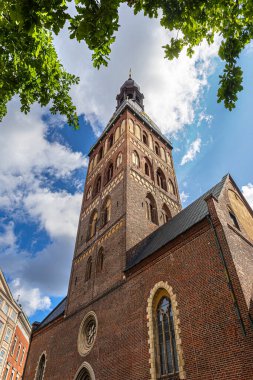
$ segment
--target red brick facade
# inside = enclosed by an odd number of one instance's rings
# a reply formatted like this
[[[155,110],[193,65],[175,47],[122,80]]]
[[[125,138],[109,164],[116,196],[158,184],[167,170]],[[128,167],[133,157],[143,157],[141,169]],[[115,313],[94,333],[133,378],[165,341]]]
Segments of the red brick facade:
[[[114,134],[114,143],[110,149],[104,150],[103,157],[87,175],[65,312],[33,332],[24,378],[28,380],[36,379],[41,355],[45,355],[44,379],[76,379],[79,368],[83,365],[89,373],[90,379],[102,380],[148,380],[161,379],[156,373],[157,363],[152,348],[156,341],[154,332],[150,331],[149,299],[154,289],[164,283],[171,290],[176,328],[178,354],[181,359],[179,373],[165,379],[210,380],[249,380],[253,379],[253,332],[249,314],[253,273],[253,242],[245,238],[243,230],[235,232],[228,219],[226,193],[229,186],[235,186],[228,176],[218,201],[211,196],[205,200],[210,214],[201,220],[135,265],[126,270],[126,260],[134,256],[140,242],[164,223],[163,209],[169,210],[168,219],[178,214],[181,208],[171,153],[171,146],[157,130],[139,116],[126,102],[126,106],[122,109],[90,153],[90,163]],[[96,315],[97,327],[94,344],[84,357],[79,354],[80,327],[84,317],[91,311]],[[156,215],[155,223],[147,219],[146,198],[151,193],[156,205],[152,210]],[[104,201],[111,199],[111,219],[103,226]],[[143,132],[164,150],[165,156],[147,144]],[[94,236],[90,237],[91,221],[94,211],[98,213]],[[98,252],[103,248],[103,269],[98,271]],[[107,170],[112,162],[114,175],[107,181]],[[151,176],[144,173],[146,160],[151,164]],[[133,151],[139,155],[139,165],[134,165]],[[97,195],[94,191],[100,174],[101,184]],[[132,124],[140,127],[140,137],[132,128]],[[122,153],[122,162],[117,166],[117,157]],[[91,271],[87,273],[87,267],[91,262]],[[121,133],[115,131],[120,127]],[[90,186],[92,190],[88,196]]]

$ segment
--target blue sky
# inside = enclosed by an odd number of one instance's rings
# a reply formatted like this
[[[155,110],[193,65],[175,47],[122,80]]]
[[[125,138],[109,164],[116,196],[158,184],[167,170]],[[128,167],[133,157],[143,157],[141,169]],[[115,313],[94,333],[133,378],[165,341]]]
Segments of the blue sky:
[[[220,180],[223,175],[230,172],[249,201],[253,206],[253,172],[252,168],[253,114],[252,100],[253,92],[253,75],[252,68],[253,48],[248,48],[241,56],[240,63],[244,71],[244,89],[239,95],[236,109],[230,112],[216,101],[219,75],[223,66],[217,57],[218,39],[211,48],[204,44],[197,49],[194,58],[189,60],[184,53],[177,61],[169,62],[164,60],[161,47],[169,37],[160,27],[158,20],[148,20],[141,15],[133,16],[131,10],[122,5],[120,16],[121,28],[117,35],[117,40],[113,47],[109,67],[98,71],[92,68],[91,54],[84,45],[68,40],[66,30],[55,39],[56,48],[66,68],[80,77],[80,84],[71,90],[78,111],[80,122],[80,130],[76,131],[65,125],[63,117],[49,115],[47,109],[34,105],[29,115],[20,114],[18,98],[9,103],[8,114],[1,124],[0,199],[0,265],[6,276],[15,298],[19,298],[31,321],[43,319],[66,294],[87,165],[87,152],[109,120],[116,107],[115,98],[131,67],[134,77],[144,94],[145,110],[171,140],[174,147],[173,154],[180,191],[184,207]]]

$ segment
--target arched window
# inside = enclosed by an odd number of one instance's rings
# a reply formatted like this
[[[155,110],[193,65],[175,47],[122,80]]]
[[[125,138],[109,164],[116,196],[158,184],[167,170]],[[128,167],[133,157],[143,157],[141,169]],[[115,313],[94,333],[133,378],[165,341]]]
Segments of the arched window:
[[[160,155],[160,148],[157,142],[155,142],[155,152],[159,157]]]
[[[93,196],[95,196],[100,192],[101,188],[101,175],[99,175],[96,179],[94,185],[93,192]]]
[[[175,188],[171,180],[169,178],[168,185],[168,191],[173,194],[175,194]]]
[[[113,145],[113,134],[111,134],[108,140],[108,151]]]
[[[102,208],[102,226],[103,226],[108,223],[111,219],[111,199],[109,198],[107,198]]]
[[[132,154],[132,159],[133,165],[137,167],[138,169],[140,166],[140,161],[138,153],[135,151],[133,151]]]
[[[157,374],[159,379],[169,379],[169,376],[172,375],[178,374],[179,371],[178,360],[176,345],[175,333],[172,307],[170,299],[166,296],[163,296],[160,300],[156,308],[155,322],[155,326],[157,333],[157,342],[156,346],[157,354],[157,365],[158,363]]]
[[[148,136],[146,132],[144,130],[143,132],[143,136],[142,134],[143,142],[144,144],[148,146]]]
[[[149,176],[152,180],[153,178],[153,173],[152,166],[149,160],[145,157],[144,160],[144,171],[147,176]]]
[[[89,225],[89,227],[87,239],[89,239],[91,238],[96,234],[97,230],[98,217],[98,213],[95,209],[91,215]]]
[[[121,124],[121,134],[125,132],[125,130],[126,120],[124,119]]]
[[[169,209],[167,205],[165,203],[162,208],[161,215],[163,225],[164,224],[168,222],[171,218],[171,214]]]
[[[146,214],[146,218],[153,223],[158,224],[157,217],[157,212],[156,203],[154,197],[149,193],[148,193],[145,199],[145,205],[146,211],[145,209]]]
[[[89,168],[89,173],[93,170],[94,160],[95,159],[91,159],[90,161]]]
[[[108,167],[106,172],[105,183],[107,183],[112,179],[113,175],[113,163],[110,163]]]
[[[165,161],[166,161],[165,152],[164,148],[162,146],[160,149],[161,158]]]
[[[115,134],[115,143],[117,141],[120,136],[120,128],[119,125],[116,129]]]
[[[117,157],[116,164],[117,169],[122,163],[122,160],[123,156],[121,152],[120,152]]]
[[[87,200],[90,199],[92,191],[92,187],[90,186],[88,189],[86,197]]]
[[[172,165],[172,160],[170,155],[169,152],[166,151],[166,156],[167,162],[171,167]]]
[[[104,251],[103,247],[101,247],[98,252],[96,266],[96,272],[98,273],[102,272],[103,268],[104,258]]]
[[[76,378],[76,380],[91,380],[90,374],[89,374],[88,370],[84,368],[85,369],[82,369]]]
[[[130,119],[128,119],[128,123],[129,131],[132,133],[134,133],[134,124],[132,120]]]
[[[103,157],[103,147],[101,147],[98,153],[98,163]]]
[[[89,257],[89,258],[86,265],[85,280],[86,281],[87,281],[91,278],[92,266],[92,257]]]
[[[152,135],[150,133],[149,138],[149,145],[150,149],[154,150],[153,139]]]
[[[141,130],[139,126],[140,125],[135,124],[135,135],[140,141],[141,139]]]
[[[166,183],[166,179],[164,174],[160,168],[157,171],[157,182],[158,186],[162,188],[162,189],[166,191],[167,189]]]
[[[42,354],[42,355],[39,362],[37,370],[36,377],[35,379],[38,380],[43,380],[45,369],[46,359],[45,354]]]

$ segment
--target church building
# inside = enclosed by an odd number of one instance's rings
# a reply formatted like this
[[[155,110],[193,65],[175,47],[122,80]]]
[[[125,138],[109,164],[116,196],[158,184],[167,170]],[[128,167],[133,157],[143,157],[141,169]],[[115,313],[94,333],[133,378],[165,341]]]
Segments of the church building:
[[[225,175],[219,182],[186,208],[182,210],[172,155],[172,144],[144,111],[144,97],[138,85],[130,76],[120,89],[115,112],[98,140],[89,152],[89,164],[84,191],[67,297],[40,323],[34,324],[28,357],[23,380],[223,380],[253,380],[253,212],[230,175]]]

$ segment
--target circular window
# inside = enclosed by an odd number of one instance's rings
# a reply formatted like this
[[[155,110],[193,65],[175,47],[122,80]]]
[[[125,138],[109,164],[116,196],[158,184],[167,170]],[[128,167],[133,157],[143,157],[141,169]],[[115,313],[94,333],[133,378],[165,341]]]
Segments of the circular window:
[[[96,338],[97,332],[97,318],[94,312],[90,311],[84,318],[82,322],[79,330],[78,339],[78,351],[81,356],[84,356],[89,353],[89,352],[93,346]]]

